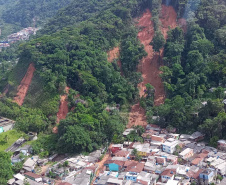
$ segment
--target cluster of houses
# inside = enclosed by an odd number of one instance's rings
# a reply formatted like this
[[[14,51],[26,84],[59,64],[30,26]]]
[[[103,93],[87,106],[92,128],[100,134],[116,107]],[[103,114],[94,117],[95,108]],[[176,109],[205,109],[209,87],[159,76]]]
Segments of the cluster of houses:
[[[56,184],[56,179],[59,180],[59,185],[87,185],[91,184],[98,185],[188,185],[193,184],[208,185],[212,183],[222,185],[226,185],[226,155],[226,141],[222,140],[218,140],[218,149],[208,146],[203,142],[204,136],[201,132],[196,132],[191,135],[181,135],[162,129],[156,125],[150,124],[142,135],[144,142],[135,142],[125,141],[124,143],[112,144],[109,148],[105,157],[101,164],[99,162],[100,157],[103,155],[101,150],[94,151],[87,156],[80,155],[76,156],[65,156],[59,159],[57,154],[45,159],[41,159],[37,156],[28,157],[23,165],[23,169],[11,179],[8,182],[9,185],[21,185],[26,181],[31,185]],[[27,145],[16,150],[12,158],[12,164],[21,161],[21,153],[25,156],[31,156],[32,150],[29,145]],[[135,129],[131,128],[126,130],[123,134],[125,137]],[[47,166],[45,171],[38,172],[37,167],[41,168]],[[53,165],[47,165],[51,161]]]
[[[0,49],[7,47],[11,46],[9,45],[18,41],[24,40],[28,40],[30,36],[31,35],[35,35],[36,33],[39,29],[40,28],[31,27],[27,27],[29,28],[25,28],[16,33],[14,33],[8,36],[6,41],[0,42]]]
[[[135,142],[125,142],[122,144],[112,144],[110,151],[110,157],[105,161],[103,169],[93,183],[95,185],[173,185],[188,185],[193,184],[208,185],[212,183],[223,185],[226,185],[226,179],[222,178],[226,175],[226,153],[223,151],[226,150],[226,141],[222,140],[218,141],[218,149],[208,146],[202,141],[204,138],[204,133],[196,132],[191,135],[187,135],[183,134],[181,135],[170,132],[155,125],[150,124],[146,127],[146,131],[142,135],[145,143]],[[122,134],[126,136],[134,129],[128,129]],[[136,155],[141,156],[137,160],[135,155]],[[135,150],[137,154],[133,154]]]
[[[82,155],[71,157],[65,155],[61,155],[55,154],[47,158],[41,158],[38,156],[32,156],[32,149],[30,145],[26,145],[17,149],[14,153],[11,159],[12,164],[18,163],[18,162],[22,161],[25,156],[27,156],[22,168],[18,174],[15,174],[13,178],[8,181],[8,185],[22,185],[26,182],[31,185],[45,185],[50,184],[52,185],[57,183],[57,180],[65,181],[57,185],[65,185],[72,184],[77,185],[86,184],[90,184],[91,180],[99,167],[96,164],[99,160],[102,154],[101,150],[94,151],[87,156]]]

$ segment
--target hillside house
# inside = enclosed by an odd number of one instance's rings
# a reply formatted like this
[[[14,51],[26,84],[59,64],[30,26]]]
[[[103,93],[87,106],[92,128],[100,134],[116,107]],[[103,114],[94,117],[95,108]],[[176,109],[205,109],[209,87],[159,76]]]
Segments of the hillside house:
[[[152,135],[151,138],[151,144],[154,145],[161,146],[161,144],[165,142],[165,138],[163,137],[166,135],[160,135],[162,136],[158,135]]]
[[[220,140],[217,142],[218,146],[217,145],[218,149],[225,151],[226,151],[226,141],[224,140]]]
[[[163,182],[167,182],[169,180],[173,180],[176,173],[176,170],[174,169],[167,169],[163,171],[161,175],[161,181]]]
[[[134,130],[133,128],[130,128],[126,129],[123,133],[124,138],[125,137],[130,134],[130,132]]]
[[[150,145],[151,144],[147,143],[142,144],[138,142],[136,143],[134,143],[132,147],[137,150],[138,154],[139,155],[143,157],[143,159],[146,159],[147,157],[150,153],[151,149],[150,150]]]
[[[15,123],[16,122],[7,118],[1,117],[0,117],[0,133],[8,131],[13,129]]]
[[[25,177],[37,182],[42,182],[42,177],[41,176],[31,172],[28,172],[24,174]]]
[[[200,132],[196,131],[198,132],[194,132],[189,138],[191,141],[195,142],[203,140],[205,135]]]
[[[193,150],[194,149],[188,148],[187,148],[180,153],[179,152],[179,156],[183,159],[186,160],[194,155]]]
[[[34,171],[35,166],[39,158],[38,156],[34,156],[32,157],[27,159],[23,165],[23,170],[25,170],[25,172],[30,172]]]
[[[172,154],[176,149],[176,147],[179,143],[179,141],[177,140],[172,140],[168,139],[168,141],[162,144],[162,149],[164,152]]]
[[[111,150],[112,154],[113,154],[123,149],[123,144],[113,144],[111,148]]]
[[[129,151],[121,150],[114,153],[115,158],[116,157],[123,157],[128,158],[130,153]]]
[[[123,161],[118,161],[114,160],[116,161],[110,160],[109,160],[105,162],[104,166],[108,167],[105,169],[108,171],[120,172],[118,171],[122,170],[123,167],[125,162]]]
[[[144,168],[145,163],[140,163],[136,161],[126,161],[124,165],[126,173],[127,172],[131,172],[140,173]]]
[[[199,174],[200,184],[203,185],[207,185],[211,183],[212,181],[213,183],[214,178],[216,175],[214,171],[212,170],[214,169],[210,169],[210,168],[205,170]]]

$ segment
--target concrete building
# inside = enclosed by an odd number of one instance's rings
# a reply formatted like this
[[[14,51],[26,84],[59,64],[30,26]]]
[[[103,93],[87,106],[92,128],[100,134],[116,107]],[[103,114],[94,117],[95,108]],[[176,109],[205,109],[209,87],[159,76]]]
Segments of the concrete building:
[[[179,152],[179,156],[183,159],[186,160],[191,157],[192,157],[194,153],[193,154],[193,149],[189,148],[187,148],[184,150],[180,153]]]
[[[216,143],[218,143],[218,149],[226,151],[226,140],[220,140]]]
[[[179,141],[177,140],[173,140],[175,141],[168,141],[162,144],[162,149],[164,152],[172,154],[176,149],[176,147],[179,143]]]
[[[209,168],[209,169],[204,170],[204,171],[199,174],[200,184],[203,185],[208,185],[214,180],[215,174],[214,170]]]
[[[8,119],[9,118],[0,117],[0,133],[5,132],[9,130],[12,130],[14,126],[15,122],[15,121]]]
[[[161,181],[163,182],[167,182],[169,180],[173,180],[176,173],[177,172],[173,169],[167,169],[163,171],[161,175]]]

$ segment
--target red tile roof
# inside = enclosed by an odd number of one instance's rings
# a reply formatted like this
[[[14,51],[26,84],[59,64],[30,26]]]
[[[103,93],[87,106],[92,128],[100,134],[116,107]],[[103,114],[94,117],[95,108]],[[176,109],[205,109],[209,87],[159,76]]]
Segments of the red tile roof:
[[[156,141],[163,142],[164,140],[164,138],[159,136],[152,135],[151,138],[151,140]]]
[[[164,163],[165,162],[165,158],[159,157],[157,157],[156,160],[157,163]]]
[[[171,177],[176,174],[176,170],[174,169],[167,169],[163,171],[161,175],[161,176],[165,175],[163,176],[167,176]]]
[[[126,163],[124,161],[114,160],[109,160],[104,163],[105,164],[109,164],[114,163],[120,166],[122,166]]]
[[[140,163],[136,161],[131,161],[127,162],[127,160],[124,165],[124,166],[128,167],[124,170],[126,171],[129,172],[133,172],[140,173],[144,168],[145,163],[144,165],[144,163]]]
[[[200,169],[195,173],[194,171],[190,171],[190,169],[187,173],[187,176],[191,178],[198,179],[199,175],[199,174],[204,170]]]
[[[204,159],[199,157],[197,158],[196,158],[190,163],[193,165],[197,165]]]
[[[23,175],[26,175],[30,177],[32,177],[36,179],[37,178],[41,178],[41,176],[31,172],[27,172]]]
[[[202,153],[201,154],[200,152],[199,157],[204,159],[205,158],[207,157],[209,152],[204,152]]]
[[[127,157],[130,152],[121,150],[117,152],[113,155],[120,157]]]

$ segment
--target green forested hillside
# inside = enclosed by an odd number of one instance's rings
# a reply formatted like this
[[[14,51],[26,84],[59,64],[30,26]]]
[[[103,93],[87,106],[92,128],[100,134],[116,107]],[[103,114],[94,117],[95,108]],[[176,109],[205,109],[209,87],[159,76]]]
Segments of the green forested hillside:
[[[3,107],[0,111],[0,114],[17,120],[17,129],[25,132],[32,131],[44,132],[46,134],[51,134],[37,141],[36,153],[40,153],[40,145],[49,151],[54,150],[61,152],[72,152],[91,151],[103,144],[103,141],[111,140],[114,135],[119,135],[125,127],[126,121],[117,111],[109,113],[105,110],[106,106],[115,106],[120,103],[121,110],[126,110],[129,104],[133,102],[138,96],[137,84],[141,81],[141,75],[136,72],[136,66],[141,58],[146,54],[136,37],[137,31],[132,23],[132,16],[139,16],[146,2],[136,1],[117,1],[107,7],[95,16],[73,28],[73,27],[64,28],[60,31],[49,35],[44,35],[20,46],[19,63],[15,68],[8,76],[8,81],[11,85],[11,90],[8,95],[13,98],[16,86],[20,83],[22,76],[18,74],[22,72],[25,73],[26,67],[31,61],[35,63],[36,68],[36,72],[34,77],[23,107],[21,109],[6,99],[2,102]],[[106,51],[115,46],[120,45],[121,41],[124,46],[132,49],[130,55],[133,59],[132,61],[127,60],[130,73],[126,74],[126,78],[120,75],[119,69],[107,61]],[[60,122],[58,135],[51,135],[52,124],[55,124],[59,103],[59,94],[62,94],[65,84],[71,88],[69,96],[69,108],[74,108],[72,112],[68,115],[67,119]],[[50,136],[54,141],[51,148],[43,145]],[[80,94],[79,98],[85,101],[85,104],[80,103],[76,103],[76,94]]]
[[[12,7],[15,5],[17,0],[10,0],[4,1],[6,0],[1,0],[0,3],[0,24],[1,32],[1,36],[0,38],[3,38],[11,33],[18,31],[20,28],[21,30],[21,26],[13,24],[7,23],[2,19],[2,16],[3,12]]]
[[[2,31],[2,38],[3,38],[12,33],[18,31],[22,28],[32,26],[39,26],[43,25],[46,21],[56,14],[58,10],[62,8],[67,6],[73,0],[62,0],[64,1],[56,0],[1,0],[0,3],[0,27]]]
[[[90,0],[83,1],[85,0],[73,0],[69,7],[64,8],[57,13],[57,15],[50,19],[47,24],[46,23],[42,30],[40,30],[40,34],[48,34],[53,33],[67,26],[74,26],[82,21],[86,20],[94,16],[101,10],[107,7],[113,0],[100,0],[96,1]]]

